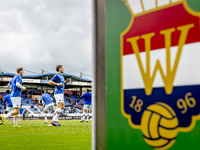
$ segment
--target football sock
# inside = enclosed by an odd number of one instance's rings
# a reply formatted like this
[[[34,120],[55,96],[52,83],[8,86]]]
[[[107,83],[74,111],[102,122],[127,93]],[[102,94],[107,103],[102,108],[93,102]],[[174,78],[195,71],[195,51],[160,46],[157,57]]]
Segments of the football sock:
[[[13,122],[16,126],[17,124],[17,118],[15,119],[14,117]]]
[[[44,113],[45,122],[47,122],[47,115],[48,114]]]
[[[85,120],[85,114],[84,112],[82,120]]]
[[[58,118],[62,111],[61,107],[60,109],[59,107],[57,111],[56,109],[56,114],[54,120],[54,121],[58,121]]]
[[[6,119],[12,116],[11,113],[9,113],[4,116]]]
[[[56,109],[54,115],[53,113],[52,121],[55,121],[56,111],[57,111]]]
[[[89,118],[89,113],[87,116],[87,122]]]
[[[55,120],[55,121],[59,121],[58,120],[59,115]]]

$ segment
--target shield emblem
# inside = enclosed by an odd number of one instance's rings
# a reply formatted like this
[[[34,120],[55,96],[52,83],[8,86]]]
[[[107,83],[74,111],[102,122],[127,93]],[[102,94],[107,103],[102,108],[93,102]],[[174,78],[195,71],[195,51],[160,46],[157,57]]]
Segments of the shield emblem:
[[[135,129],[141,129],[145,140],[147,144],[154,148],[159,148],[166,149],[172,146],[176,140],[179,132],[189,132],[194,128],[196,121],[200,119],[200,93],[199,95],[200,87],[200,58],[199,60],[200,52],[200,14],[191,10],[186,1],[180,1],[168,4],[158,7],[157,3],[155,8],[145,11],[143,2],[141,5],[144,11],[134,15],[131,5],[131,0],[126,1],[127,7],[132,15],[132,18],[130,23],[126,30],[121,35],[121,108],[122,114],[128,119],[129,125]]]

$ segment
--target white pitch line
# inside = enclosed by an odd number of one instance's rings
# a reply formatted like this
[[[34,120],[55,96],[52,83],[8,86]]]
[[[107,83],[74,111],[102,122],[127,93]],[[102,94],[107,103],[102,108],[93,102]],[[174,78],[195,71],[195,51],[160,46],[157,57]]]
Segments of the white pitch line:
[[[59,133],[45,134],[36,134],[22,135],[10,135],[0,136],[1,137],[12,137],[25,136],[31,136],[44,135],[53,135],[66,134],[74,134],[81,133],[79,134],[84,133],[92,133],[90,132],[75,132],[71,133]]]

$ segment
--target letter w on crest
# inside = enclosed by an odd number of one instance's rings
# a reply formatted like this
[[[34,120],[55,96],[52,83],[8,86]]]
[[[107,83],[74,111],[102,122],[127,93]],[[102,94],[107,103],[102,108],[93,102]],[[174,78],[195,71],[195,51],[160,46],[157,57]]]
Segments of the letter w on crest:
[[[156,35],[155,34],[154,32],[142,35],[141,39],[144,39],[145,43],[146,59],[146,73],[144,70],[141,59],[139,53],[139,49],[138,45],[137,40],[139,40],[141,36],[132,37],[127,39],[127,42],[130,42],[133,50],[136,56],[145,87],[145,92],[147,95],[151,95],[152,91],[152,87],[155,77],[157,71],[159,71],[161,75],[163,81],[166,94],[171,94],[173,89],[173,84],[176,73],[181,55],[183,47],[186,41],[187,36],[190,29],[194,27],[194,24],[190,24],[186,25],[177,27],[177,30],[181,32],[178,44],[178,50],[176,55],[174,64],[172,70],[171,67],[171,57],[170,53],[171,43],[171,35],[175,30],[175,28],[165,29],[167,30],[161,30],[159,34],[164,35],[165,40],[166,56],[166,74],[164,74],[164,73],[159,60],[156,61],[156,64],[151,77],[150,70],[150,58],[151,42],[151,38]]]

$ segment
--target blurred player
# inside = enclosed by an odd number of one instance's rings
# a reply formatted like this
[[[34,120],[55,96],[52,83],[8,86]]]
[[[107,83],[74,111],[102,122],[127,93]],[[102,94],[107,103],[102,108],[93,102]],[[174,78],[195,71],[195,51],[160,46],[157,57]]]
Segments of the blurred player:
[[[19,109],[21,104],[21,90],[25,90],[26,88],[22,86],[22,80],[21,76],[23,75],[23,69],[24,68],[20,67],[16,69],[17,73],[12,80],[11,85],[12,89],[11,87],[11,93],[10,95],[11,99],[14,109],[14,111],[10,112],[7,114],[1,117],[1,120],[3,125],[5,124],[5,120],[10,117],[16,115],[20,114],[19,113]],[[14,126],[19,127],[17,124]]]
[[[55,87],[54,98],[55,96],[56,102],[56,106],[57,104],[56,110],[55,112],[51,123],[53,124],[57,124],[60,126],[60,124],[58,124],[58,120],[59,115],[61,114],[64,108],[64,88],[65,90],[64,82],[65,84],[64,78],[62,74],[64,71],[64,69],[62,65],[57,65],[56,68],[57,73],[56,73],[50,81],[49,83],[50,85],[54,85]],[[69,82],[69,80],[66,81]]]
[[[55,109],[53,101],[50,95],[45,93],[43,89],[41,92],[42,96],[41,95],[41,100],[43,100],[45,104],[44,111],[44,116],[45,120],[44,124],[48,123],[47,116],[47,111],[50,109],[54,112]],[[52,123],[48,126],[54,126],[54,124]]]
[[[22,120],[23,122],[23,111],[22,104],[20,105],[19,116],[19,121]]]
[[[79,122],[85,122],[85,113],[87,110],[87,121],[86,121],[88,124],[89,115],[91,107],[91,92],[90,94],[89,89],[86,89],[86,93],[84,94],[79,98],[82,98],[80,99],[85,98],[85,103],[83,109],[83,117],[81,121]]]
[[[10,90],[6,90],[6,96],[4,98],[3,104],[4,106],[6,102],[8,104],[6,108],[5,113],[6,114],[14,110],[13,105],[10,98]],[[17,116],[14,116],[13,122],[14,126],[17,124]]]
[[[13,105],[10,98],[10,90],[6,90],[6,96],[4,98],[3,105],[5,105],[7,103],[8,104],[6,108],[5,113],[6,115],[9,111],[10,112],[14,110]]]

